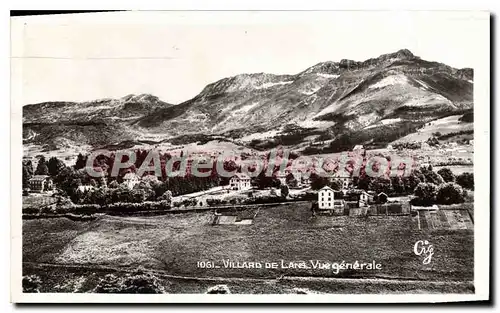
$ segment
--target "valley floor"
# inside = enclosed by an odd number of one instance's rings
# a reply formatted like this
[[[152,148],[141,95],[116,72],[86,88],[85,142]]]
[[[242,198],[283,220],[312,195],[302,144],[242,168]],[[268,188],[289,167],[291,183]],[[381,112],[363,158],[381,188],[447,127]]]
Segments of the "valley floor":
[[[418,229],[418,217],[404,216],[332,217],[328,216],[312,217],[309,204],[292,204],[240,213],[251,217],[257,213],[252,225],[212,225],[212,213],[191,213],[146,217],[126,217],[102,216],[93,221],[77,222],[63,218],[23,220],[23,274],[38,274],[43,281],[42,292],[90,292],[102,276],[110,272],[132,271],[139,268],[155,273],[168,286],[167,291],[176,293],[205,292],[208,287],[221,283],[227,284],[234,293],[289,293],[294,288],[305,288],[312,292],[345,293],[420,293],[424,292],[473,293],[473,255],[474,235],[471,229]],[[236,262],[298,262],[302,261],[380,263],[381,270],[342,270],[336,273],[330,269],[298,268],[224,268],[224,260]],[[422,264],[423,257],[415,255],[413,248],[418,240],[427,240],[433,244],[435,253],[430,264]],[[213,268],[198,267],[198,261],[212,262],[217,266]]]

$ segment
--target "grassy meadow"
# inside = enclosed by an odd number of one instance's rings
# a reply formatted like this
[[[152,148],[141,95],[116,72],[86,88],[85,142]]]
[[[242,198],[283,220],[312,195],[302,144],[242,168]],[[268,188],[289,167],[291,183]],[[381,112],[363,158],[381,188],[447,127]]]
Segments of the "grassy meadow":
[[[90,288],[101,274],[108,271],[125,271],[142,268],[165,276],[165,284],[169,285],[171,292],[196,292],[206,284],[214,285],[212,278],[230,282],[237,292],[276,293],[286,292],[295,287],[307,288],[320,292],[426,292],[472,292],[473,270],[473,232],[469,230],[418,230],[416,217],[406,216],[332,217],[328,216],[312,217],[308,204],[291,204],[270,208],[260,209],[252,225],[211,225],[212,213],[191,213],[144,217],[126,217],[102,216],[93,221],[77,222],[62,218],[23,220],[23,258],[25,274],[35,273],[42,276],[45,291],[55,291],[69,282]],[[294,262],[316,260],[323,262],[376,262],[381,264],[381,270],[342,270],[336,274],[330,269],[296,268],[224,268],[222,259],[237,262]],[[429,240],[434,246],[435,253],[429,265],[422,264],[423,258],[414,254],[413,247],[417,240]],[[197,261],[210,261],[221,268],[199,268]],[[168,275],[202,278],[203,280],[177,279]],[[243,217],[253,216],[256,210],[242,212]],[[321,278],[334,278],[336,282],[322,281]],[[395,279],[385,282],[379,279]],[[412,281],[407,284],[398,281]],[[304,281],[300,277],[311,278]]]

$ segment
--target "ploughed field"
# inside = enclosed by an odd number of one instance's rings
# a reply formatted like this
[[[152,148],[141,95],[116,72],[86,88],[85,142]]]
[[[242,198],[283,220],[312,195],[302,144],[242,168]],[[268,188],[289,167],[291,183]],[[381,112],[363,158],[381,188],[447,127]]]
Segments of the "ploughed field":
[[[262,293],[275,293],[290,292],[291,288],[301,287],[320,292],[356,293],[387,292],[473,292],[473,231],[469,229],[418,229],[417,217],[407,216],[332,217],[328,216],[311,217],[310,204],[290,204],[240,212],[238,218],[254,218],[251,224],[229,225],[212,225],[213,213],[189,213],[142,217],[101,216],[92,221],[78,222],[63,218],[23,220],[23,274],[38,274],[44,283],[42,291],[92,290],[99,277],[109,272],[131,271],[140,268],[156,273],[170,288],[170,292],[205,292],[205,285],[214,285],[212,278],[233,288],[233,292]],[[337,272],[329,268],[314,268],[313,264],[338,263],[351,263],[376,263],[381,265],[381,269],[341,269]],[[435,248],[430,264],[423,264],[424,257],[414,255],[414,244],[420,240],[428,240]],[[255,268],[257,263],[266,263],[277,262],[278,268]],[[200,261],[207,262],[215,267],[198,266]],[[228,261],[232,261],[235,268],[225,268]],[[61,289],[66,283],[72,286]],[[302,260],[307,266],[300,266]]]

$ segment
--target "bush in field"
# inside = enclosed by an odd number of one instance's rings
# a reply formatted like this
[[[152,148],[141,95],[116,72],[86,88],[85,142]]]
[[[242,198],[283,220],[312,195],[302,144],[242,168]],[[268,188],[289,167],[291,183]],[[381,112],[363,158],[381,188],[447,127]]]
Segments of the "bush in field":
[[[430,168],[425,168],[425,167],[421,169],[421,171],[425,178],[425,182],[437,185],[439,185],[445,182],[442,176],[435,172]]]
[[[455,176],[452,171],[448,168],[443,168],[439,170],[438,169],[437,174],[438,174],[443,178],[444,182],[454,182],[455,180]]]
[[[230,290],[227,285],[216,285],[209,288],[208,289],[206,293],[209,294],[229,294],[231,293]]]
[[[195,199],[184,199],[182,202],[182,203],[185,207],[192,206],[196,206],[197,204],[197,200]]]
[[[460,185],[462,187],[467,189],[474,190],[474,175],[475,174],[471,173],[464,172],[456,177],[456,183]]]
[[[39,293],[40,291],[41,286],[42,282],[39,276],[35,275],[26,275],[28,276],[23,276],[22,280],[22,284],[23,292],[26,293]]]
[[[415,189],[414,194],[417,198],[414,202],[416,204],[427,205],[431,205],[435,203],[436,199],[437,188],[435,184],[429,183],[419,183]]]
[[[164,200],[170,203],[171,203],[172,199],[172,192],[170,190],[166,190],[158,199],[160,200]]]
[[[160,281],[154,276],[150,274],[135,274],[133,275],[127,275],[121,284],[122,288],[121,293],[134,294],[159,294],[166,293],[165,289],[162,285]]]
[[[463,203],[465,200],[463,191],[461,186],[454,183],[450,182],[442,185],[437,189],[436,202],[440,204],[448,204]]]
[[[108,274],[103,278],[102,278],[92,292],[99,293],[133,294],[160,294],[166,292],[160,281],[154,276],[150,274],[140,273],[135,273],[133,274],[126,274],[120,277],[114,274]]]
[[[207,205],[211,206],[226,205],[227,203],[227,201],[226,200],[218,199],[208,199],[207,200],[206,199]]]

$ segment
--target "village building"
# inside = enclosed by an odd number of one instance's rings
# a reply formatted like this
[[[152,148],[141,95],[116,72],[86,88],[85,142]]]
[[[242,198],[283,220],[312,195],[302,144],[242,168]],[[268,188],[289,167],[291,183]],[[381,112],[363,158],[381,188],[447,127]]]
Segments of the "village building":
[[[431,150],[431,149],[430,145],[426,142],[422,142],[421,145],[421,149],[424,150]]]
[[[360,207],[368,206],[371,197],[365,190],[359,189],[352,189],[347,192],[345,196],[346,201],[356,202],[357,206]]]
[[[83,193],[90,191],[95,189],[95,187],[91,185],[81,185],[77,187],[77,191]]]
[[[135,185],[139,183],[139,177],[134,173],[126,173],[123,178],[123,182],[127,188],[132,189],[133,189]]]
[[[325,186],[319,190],[318,195],[318,205],[319,209],[333,209],[334,207],[334,190],[328,186]]]
[[[48,191],[52,189],[53,187],[53,183],[49,176],[47,175],[34,175],[29,181],[29,185],[31,193],[32,192],[39,193]]]
[[[386,193],[382,192],[380,193],[376,196],[376,198],[378,203],[386,203],[388,199],[388,195]]]
[[[354,154],[360,155],[364,155],[365,154],[365,150],[363,146],[364,145],[355,145],[353,149]]]
[[[276,172],[276,178],[280,181],[281,185],[287,185],[286,180],[287,175],[286,173],[282,173],[278,172],[277,174]]]
[[[344,192],[348,190],[352,185],[353,179],[352,181],[351,173],[344,168],[341,168],[337,170],[331,178],[330,176],[330,182],[337,181],[341,182],[341,186],[340,187]]]
[[[230,180],[230,189],[235,190],[246,190],[251,189],[251,180],[249,176],[243,173],[236,173]]]
[[[423,160],[423,162],[419,165],[422,167],[429,167],[431,165],[431,161],[430,156],[426,155]]]

